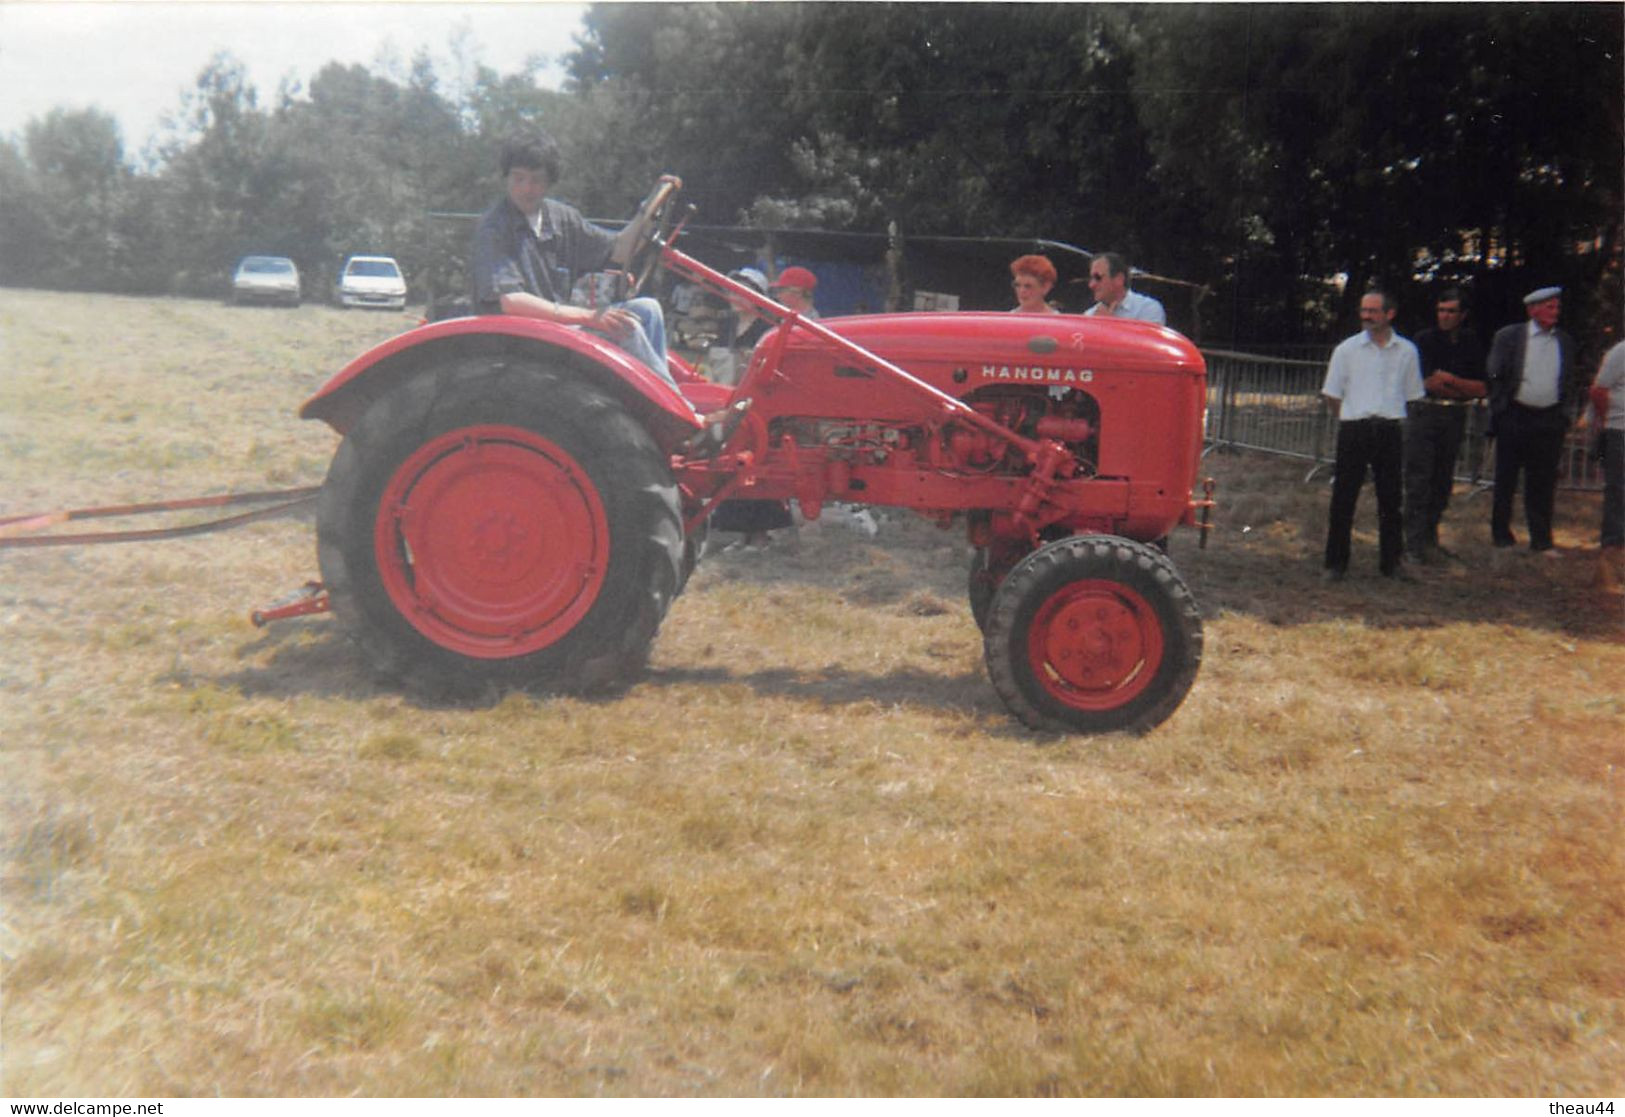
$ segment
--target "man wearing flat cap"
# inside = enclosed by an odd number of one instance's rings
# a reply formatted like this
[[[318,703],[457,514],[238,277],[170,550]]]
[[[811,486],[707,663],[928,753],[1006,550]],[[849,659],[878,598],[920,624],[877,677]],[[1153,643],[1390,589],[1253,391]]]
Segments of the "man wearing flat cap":
[[[1531,551],[1553,557],[1552,522],[1557,476],[1564,439],[1574,417],[1583,386],[1575,366],[1573,339],[1557,325],[1561,310],[1561,287],[1541,287],[1523,298],[1529,321],[1502,328],[1494,335],[1487,364],[1488,393],[1496,438],[1491,540],[1497,548],[1517,544],[1511,529],[1512,504],[1520,473],[1524,476],[1524,501]]]

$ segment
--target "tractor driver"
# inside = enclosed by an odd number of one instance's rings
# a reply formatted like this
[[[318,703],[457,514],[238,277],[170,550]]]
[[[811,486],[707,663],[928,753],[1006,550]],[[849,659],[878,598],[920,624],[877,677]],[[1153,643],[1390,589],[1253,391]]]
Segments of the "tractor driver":
[[[666,335],[662,307],[654,298],[637,298],[608,306],[582,307],[568,302],[572,283],[581,276],[604,269],[611,261],[624,262],[644,222],[634,220],[617,235],[588,223],[575,207],[545,196],[562,174],[562,158],[556,141],[539,128],[510,135],[502,145],[500,163],[506,194],[480,217],[472,241],[472,301],[475,313],[520,315],[586,328],[614,342],[676,388],[666,357]]]

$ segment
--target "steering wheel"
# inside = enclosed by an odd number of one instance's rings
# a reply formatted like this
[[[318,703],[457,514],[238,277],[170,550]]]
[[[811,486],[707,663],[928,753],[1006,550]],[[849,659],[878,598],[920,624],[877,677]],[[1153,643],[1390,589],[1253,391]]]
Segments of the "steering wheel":
[[[681,180],[673,175],[663,175],[654,188],[641,204],[632,220],[637,232],[628,250],[625,268],[631,275],[628,297],[634,297],[642,291],[658,264],[660,257],[660,246],[657,242],[657,233],[662,240],[675,224],[676,209],[675,199],[682,186]]]

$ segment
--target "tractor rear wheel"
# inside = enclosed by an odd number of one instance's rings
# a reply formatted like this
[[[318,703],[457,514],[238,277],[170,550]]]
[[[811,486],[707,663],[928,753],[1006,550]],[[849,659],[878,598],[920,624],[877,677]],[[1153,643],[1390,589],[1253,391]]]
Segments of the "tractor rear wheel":
[[[1168,558],[1150,545],[1112,536],[1074,536],[1045,544],[1018,563],[1000,584],[990,607],[984,638],[984,654],[994,687],[1013,713],[1031,728],[1068,733],[1146,732],[1169,717],[1187,694],[1200,664],[1203,637],[1200,615],[1192,596]]]
[[[701,520],[693,532],[687,534],[684,541],[682,558],[680,564],[677,594],[680,595],[686,587],[690,578],[703,557],[709,532],[709,519]]]
[[[374,403],[344,439],[327,475],[318,509],[318,561],[336,613],[378,670],[425,692],[463,694],[510,686],[575,691],[612,687],[640,671],[679,582],[683,542],[676,487],[664,457],[646,431],[615,401],[581,380],[537,364],[480,358],[427,370]]]

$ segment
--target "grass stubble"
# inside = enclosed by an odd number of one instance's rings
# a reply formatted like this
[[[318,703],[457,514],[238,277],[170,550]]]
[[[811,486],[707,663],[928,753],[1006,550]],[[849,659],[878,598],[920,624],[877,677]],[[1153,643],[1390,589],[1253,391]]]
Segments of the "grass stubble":
[[[647,679],[612,701],[508,695],[470,706],[427,705],[372,678],[328,617],[251,630],[245,612],[315,574],[308,517],[173,543],[0,554],[1,1091],[14,1096],[367,1095],[1617,1095],[1625,1091],[1621,764],[1625,759],[1625,650],[1618,607],[1588,594],[1589,564],[1516,558],[1490,566],[1484,497],[1457,496],[1445,533],[1465,562],[1398,587],[1376,577],[1369,490],[1356,529],[1356,572],[1336,588],[1317,581],[1326,492],[1295,464],[1213,455],[1223,505],[1208,549],[1179,533],[1173,553],[1207,615],[1206,659],[1192,694],[1169,722],[1143,738],[1034,737],[1006,714],[986,679],[963,591],[963,537],[899,517],[871,541],[824,522],[763,557],[708,560],[666,622]],[[0,291],[0,513],[320,481],[335,438],[291,413],[330,371],[403,324],[400,317]],[[1594,541],[1596,499],[1562,493],[1559,546]]]

